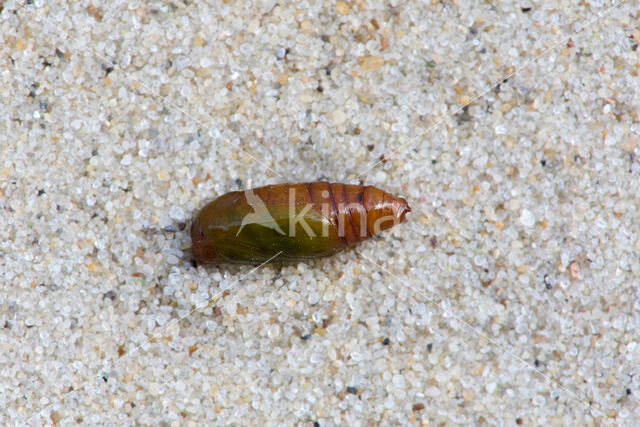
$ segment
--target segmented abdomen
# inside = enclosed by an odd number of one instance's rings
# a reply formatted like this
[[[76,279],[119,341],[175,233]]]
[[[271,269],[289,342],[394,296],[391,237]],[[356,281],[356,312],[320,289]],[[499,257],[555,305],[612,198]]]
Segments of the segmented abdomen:
[[[378,233],[404,221],[404,217],[410,210],[406,200],[400,197],[396,197],[375,187],[339,183],[317,182],[305,184],[311,202],[317,210],[323,213],[337,228],[344,247],[352,246]]]

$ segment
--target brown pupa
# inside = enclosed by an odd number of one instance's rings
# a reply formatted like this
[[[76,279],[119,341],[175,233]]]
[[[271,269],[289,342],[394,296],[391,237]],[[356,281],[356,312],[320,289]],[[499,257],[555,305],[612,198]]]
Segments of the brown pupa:
[[[369,186],[322,182],[270,185],[249,190],[229,192],[219,197],[205,206],[193,221],[191,231],[193,253],[197,263],[231,263],[258,264],[271,260],[275,262],[303,260],[331,255],[357,244],[403,221],[410,209],[405,199],[390,194],[373,186]]]

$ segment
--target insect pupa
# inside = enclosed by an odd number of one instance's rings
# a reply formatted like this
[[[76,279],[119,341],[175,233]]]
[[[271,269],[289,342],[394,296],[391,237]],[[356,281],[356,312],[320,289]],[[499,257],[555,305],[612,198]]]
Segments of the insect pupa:
[[[223,263],[259,264],[275,257],[276,262],[296,261],[329,256],[362,242],[383,231],[403,222],[407,213],[412,211],[404,198],[394,196],[373,186],[367,186],[322,182],[271,185],[242,191],[235,191],[224,194],[203,207],[192,223],[191,231],[193,256],[198,264]]]

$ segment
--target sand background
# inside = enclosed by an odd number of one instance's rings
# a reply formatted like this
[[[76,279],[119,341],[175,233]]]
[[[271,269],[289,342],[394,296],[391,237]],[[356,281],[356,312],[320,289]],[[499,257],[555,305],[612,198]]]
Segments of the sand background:
[[[0,1],[0,417],[4,425],[193,425],[208,424],[321,425],[637,425],[640,419],[640,350],[637,345],[640,322],[640,228],[639,9],[636,1],[552,2],[409,1],[295,2],[256,1],[43,2]],[[193,268],[186,248],[190,218],[207,202],[228,191],[275,183],[316,180],[372,184],[407,198],[413,209],[406,223],[352,251],[327,259],[291,266]]]

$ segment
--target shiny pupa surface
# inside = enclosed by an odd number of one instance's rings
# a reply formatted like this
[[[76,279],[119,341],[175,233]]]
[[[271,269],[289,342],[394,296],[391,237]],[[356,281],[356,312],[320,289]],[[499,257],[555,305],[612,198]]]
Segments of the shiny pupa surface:
[[[398,197],[372,186],[368,186],[323,182],[272,185],[241,191],[229,192],[212,201],[201,210],[193,221],[191,231],[193,253],[197,264],[217,264],[226,263],[259,264],[272,259],[276,262],[297,261],[332,255],[357,244],[404,221],[406,214],[411,211],[405,199]]]

